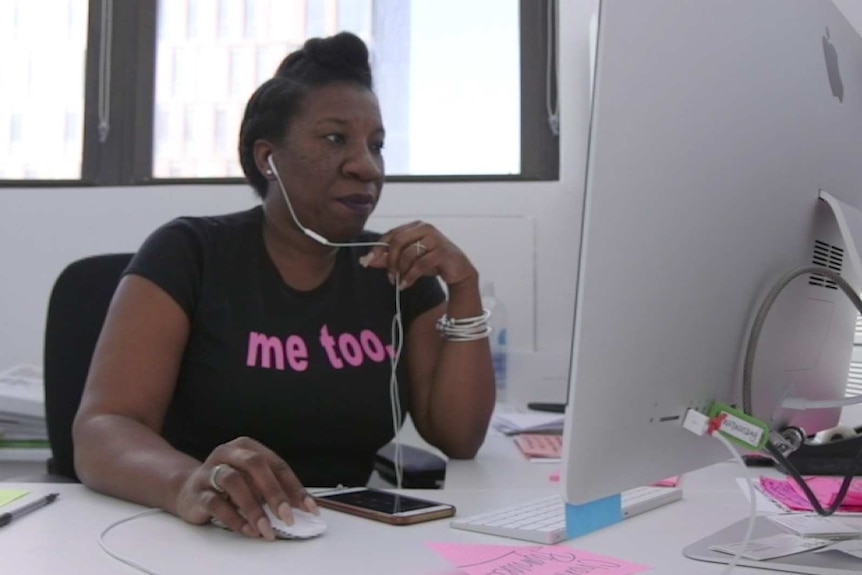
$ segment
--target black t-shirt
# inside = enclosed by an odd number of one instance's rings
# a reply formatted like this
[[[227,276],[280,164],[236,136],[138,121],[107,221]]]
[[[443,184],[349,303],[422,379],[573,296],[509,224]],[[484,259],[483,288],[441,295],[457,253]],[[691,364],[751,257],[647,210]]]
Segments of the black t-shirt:
[[[148,278],[167,292],[187,314],[192,328],[180,369],[174,397],[168,410],[162,433],[176,448],[202,460],[218,445],[244,435],[254,438],[275,451],[289,463],[305,486],[364,485],[372,471],[374,453],[393,437],[390,389],[395,288],[389,282],[385,270],[361,267],[357,260],[369,247],[340,248],[333,271],[323,284],[310,291],[298,291],[285,284],[266,250],[262,236],[263,210],[257,207],[248,211],[214,217],[176,219],[155,231],[136,254],[125,272]],[[425,277],[400,294],[404,335],[415,317],[445,300],[437,278]],[[408,375],[402,360],[397,371],[402,410],[408,412]],[[366,231],[356,241],[372,241],[380,236]]]

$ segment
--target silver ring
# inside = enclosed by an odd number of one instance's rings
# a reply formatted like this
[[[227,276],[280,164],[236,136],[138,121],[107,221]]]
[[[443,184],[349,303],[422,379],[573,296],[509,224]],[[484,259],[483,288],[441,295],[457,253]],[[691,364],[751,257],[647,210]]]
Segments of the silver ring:
[[[227,466],[223,464],[216,464],[211,470],[209,474],[209,483],[211,487],[215,492],[220,493],[225,493],[225,489],[220,486],[217,481],[217,477],[222,468]]]
[[[414,245],[416,249],[417,255],[421,255],[422,251],[423,250],[427,250],[427,247],[419,241],[416,241]]]

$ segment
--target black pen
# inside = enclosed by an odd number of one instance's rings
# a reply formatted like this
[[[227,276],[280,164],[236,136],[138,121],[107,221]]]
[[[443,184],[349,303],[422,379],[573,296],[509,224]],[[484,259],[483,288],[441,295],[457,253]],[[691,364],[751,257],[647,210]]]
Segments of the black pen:
[[[0,528],[12,522],[13,520],[47,505],[54,501],[59,495],[59,493],[51,493],[32,502],[10,512],[0,514]]]

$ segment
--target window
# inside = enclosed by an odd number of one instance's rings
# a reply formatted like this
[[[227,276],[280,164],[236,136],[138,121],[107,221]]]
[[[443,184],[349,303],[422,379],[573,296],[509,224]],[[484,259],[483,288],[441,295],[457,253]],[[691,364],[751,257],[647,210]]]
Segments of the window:
[[[559,146],[549,126],[546,101],[554,86],[547,60],[551,0],[93,0],[48,0],[55,10],[29,0],[2,0],[0,10],[0,44],[27,54],[0,69],[0,82],[16,88],[0,94],[0,181],[6,184],[78,180],[94,186],[190,181],[238,181],[242,176],[236,149],[239,126],[246,101],[255,88],[273,73],[281,59],[309,38],[349,30],[363,38],[371,49],[372,69],[387,131],[386,159],[388,179],[557,179]],[[46,141],[53,161],[44,162]]]
[[[87,3],[76,0],[2,0],[0,4],[0,50],[5,55],[0,66],[0,147],[0,179],[59,179],[74,180],[81,178],[81,169],[84,117],[84,76],[87,34]]]

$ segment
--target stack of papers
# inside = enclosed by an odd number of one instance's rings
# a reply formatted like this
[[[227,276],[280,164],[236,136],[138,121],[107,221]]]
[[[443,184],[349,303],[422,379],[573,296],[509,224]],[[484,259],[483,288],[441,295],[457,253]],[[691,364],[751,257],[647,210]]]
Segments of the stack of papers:
[[[805,537],[832,540],[854,539],[862,536],[862,532],[834,517],[805,513],[790,513],[784,514],[771,515],[767,518],[786,531]]]
[[[511,412],[495,414],[492,420],[492,427],[505,435],[515,435],[525,433],[556,434],[562,434],[564,415],[544,412],[532,412],[526,413]]]
[[[852,539],[838,542],[828,547],[820,549],[814,553],[833,552],[840,552],[849,555],[858,559],[862,559],[862,539]]]
[[[45,420],[44,389],[41,367],[32,365],[20,365],[0,373],[0,446],[31,446],[31,442],[47,442],[47,430]]]
[[[728,554],[735,554],[741,550],[741,557],[755,561],[762,561],[792,555],[825,547],[831,544],[830,540],[803,537],[792,533],[784,533],[751,540],[747,545],[743,546],[743,542],[737,542],[725,544],[712,545],[709,549]]]

